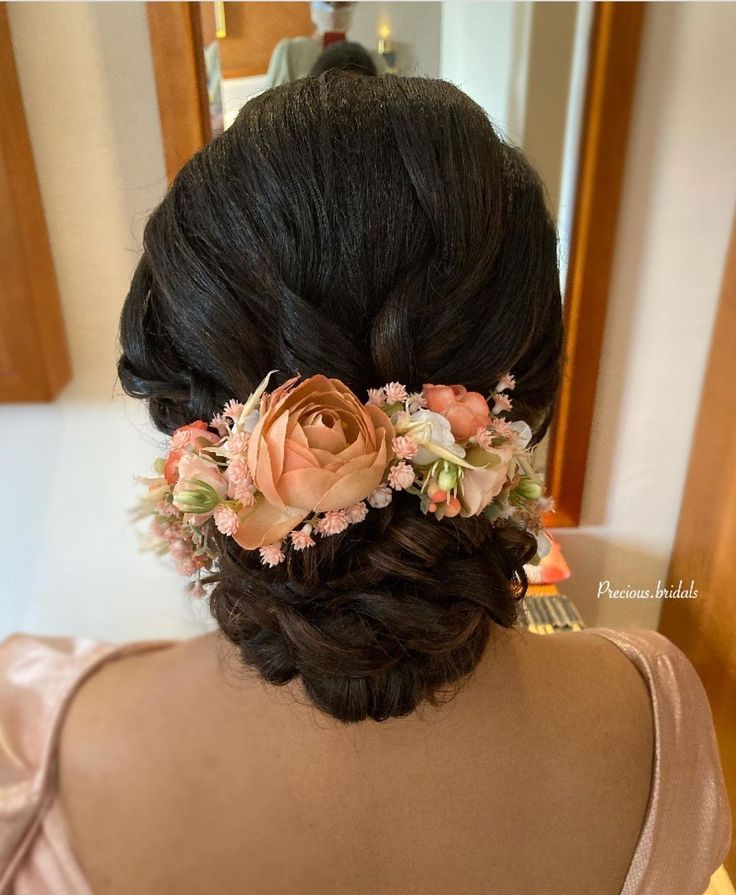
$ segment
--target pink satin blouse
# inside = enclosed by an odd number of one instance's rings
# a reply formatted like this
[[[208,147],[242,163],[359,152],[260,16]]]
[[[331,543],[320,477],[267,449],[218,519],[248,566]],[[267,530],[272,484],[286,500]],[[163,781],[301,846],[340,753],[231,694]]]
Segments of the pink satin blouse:
[[[55,792],[55,759],[60,729],[66,708],[82,681],[108,660],[134,652],[167,647],[170,642],[147,642],[118,646],[77,639],[42,638],[17,635],[0,644],[0,894],[5,895],[93,895],[71,849]],[[699,678],[682,652],[662,636],[651,631],[618,631],[600,628],[587,630],[614,642],[637,667],[647,683],[651,696],[655,726],[655,758],[651,793],[646,818],[621,895],[701,895],[726,854],[731,839],[731,820],[708,702]]]

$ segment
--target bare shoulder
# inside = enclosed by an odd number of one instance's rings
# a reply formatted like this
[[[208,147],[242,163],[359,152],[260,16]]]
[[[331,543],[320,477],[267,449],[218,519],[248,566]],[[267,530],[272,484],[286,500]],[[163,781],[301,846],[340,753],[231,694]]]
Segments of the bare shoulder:
[[[566,841],[575,841],[578,853],[587,856],[575,870],[579,875],[576,892],[620,891],[637,845],[651,795],[654,754],[654,730],[651,700],[646,682],[630,659],[613,643],[600,636],[583,632],[545,636],[522,633],[513,649],[519,657],[514,670],[525,705],[519,724],[519,748],[526,768],[536,768],[535,787],[555,817],[555,828],[544,835],[552,853]]]
[[[184,641],[169,647],[128,654],[105,664],[80,687],[68,709],[59,740],[58,767],[58,793],[71,844],[95,893],[117,892],[129,869],[131,854],[135,854],[141,879],[150,879],[156,872],[156,853],[164,849],[163,838],[172,825],[171,817],[187,817],[186,781],[191,749],[199,747],[198,760],[216,767],[216,755],[207,756],[211,743],[201,744],[208,720],[195,641]],[[141,883],[140,891],[150,891]]]
[[[626,832],[632,852],[648,804],[651,790],[654,755],[654,724],[651,698],[647,684],[634,664],[616,644],[596,634],[581,632],[540,637],[533,635],[535,653],[531,658],[539,675],[540,697],[546,703],[540,710],[548,725],[548,747],[553,751],[556,744],[565,767],[573,770],[568,779],[582,809],[587,805],[593,827],[610,811],[619,829]]]
[[[646,682],[633,662],[617,645],[606,638],[593,633],[580,632],[572,634],[561,634],[535,638],[539,661],[546,670],[550,686],[568,694],[578,719],[577,727],[584,726],[599,730],[601,735],[622,743],[627,750],[638,750],[644,757],[653,750],[653,720],[651,696]]]
[[[156,677],[156,670],[162,663],[161,650],[128,653],[108,661],[84,682],[74,696],[66,713],[59,743],[59,757],[62,776],[65,769],[74,766],[88,771],[101,761],[109,763],[110,753],[125,748],[128,737],[121,736],[120,726],[128,727],[149,695],[150,684]]]

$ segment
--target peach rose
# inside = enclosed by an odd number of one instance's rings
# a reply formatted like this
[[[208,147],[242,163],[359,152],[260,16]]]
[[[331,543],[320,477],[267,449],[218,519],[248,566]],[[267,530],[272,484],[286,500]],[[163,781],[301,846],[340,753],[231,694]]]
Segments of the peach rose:
[[[485,450],[479,446],[472,446],[464,458],[473,468],[463,468],[458,487],[458,495],[462,507],[460,515],[466,517],[480,514],[500,492],[507,480],[509,464],[513,456],[512,447],[506,446]]]
[[[479,428],[485,428],[490,425],[491,417],[487,402],[481,394],[476,392],[468,392],[464,386],[458,385],[449,386],[426,384],[423,387],[423,393],[427,400],[429,410],[439,413],[449,420],[454,437],[458,441],[465,441],[475,434]]]
[[[234,539],[244,548],[251,549],[277,542],[314,511],[323,512],[339,510],[364,499],[376,489],[383,479],[386,467],[393,457],[391,446],[394,430],[387,415],[376,405],[365,406],[341,381],[316,375],[291,388],[280,388],[261,403],[261,416],[250,438],[247,456],[248,465],[259,494],[254,506],[241,512],[241,522]]]

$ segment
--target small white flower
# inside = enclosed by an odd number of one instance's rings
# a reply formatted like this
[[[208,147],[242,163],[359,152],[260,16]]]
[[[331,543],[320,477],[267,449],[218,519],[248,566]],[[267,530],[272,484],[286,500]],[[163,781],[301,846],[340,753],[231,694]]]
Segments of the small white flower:
[[[393,496],[391,490],[386,484],[382,484],[369,495],[367,499],[371,507],[378,508],[384,508],[390,504]]]
[[[465,450],[455,442],[450,423],[448,419],[440,414],[423,408],[411,414],[407,425],[399,425],[396,431],[402,434],[409,434],[419,446],[412,463],[418,466],[424,466],[432,463],[439,457],[428,445],[432,443],[462,459],[465,455]]]
[[[422,393],[413,393],[408,396],[406,404],[408,412],[412,413],[427,406],[427,400]]]
[[[522,420],[510,422],[509,427],[515,431],[518,443],[521,448],[525,448],[532,438],[532,432],[528,424]]]
[[[249,434],[253,432],[260,418],[260,414],[258,410],[252,410],[245,418],[238,421],[237,426],[238,430]]]
[[[537,545],[537,556],[541,559],[549,554],[552,545],[549,537],[544,530],[540,530],[536,535]]]

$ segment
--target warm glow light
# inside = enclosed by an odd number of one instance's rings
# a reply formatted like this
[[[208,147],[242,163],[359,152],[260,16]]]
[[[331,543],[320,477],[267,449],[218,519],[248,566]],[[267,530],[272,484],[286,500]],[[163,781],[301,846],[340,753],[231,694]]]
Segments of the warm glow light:
[[[379,29],[379,35],[382,39],[386,40],[390,36],[391,32],[390,28],[387,24],[383,24]]]

